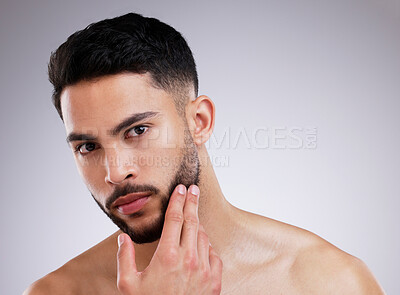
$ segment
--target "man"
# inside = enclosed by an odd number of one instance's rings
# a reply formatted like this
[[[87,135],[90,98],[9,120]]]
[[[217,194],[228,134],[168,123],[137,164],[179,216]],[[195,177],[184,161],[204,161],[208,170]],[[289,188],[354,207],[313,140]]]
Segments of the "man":
[[[66,128],[67,140],[73,151],[79,172],[97,204],[120,229],[114,234],[35,283],[27,289],[25,294],[286,294],[383,294],[383,291],[368,269],[361,261],[342,251],[310,232],[238,209],[227,202],[220,188],[204,144],[210,138],[215,122],[215,106],[208,96],[198,96],[198,83],[195,63],[191,51],[182,36],[171,27],[154,19],[131,13],[117,18],[101,21],[75,33],[52,54],[49,65],[49,77],[54,87],[53,102]]]

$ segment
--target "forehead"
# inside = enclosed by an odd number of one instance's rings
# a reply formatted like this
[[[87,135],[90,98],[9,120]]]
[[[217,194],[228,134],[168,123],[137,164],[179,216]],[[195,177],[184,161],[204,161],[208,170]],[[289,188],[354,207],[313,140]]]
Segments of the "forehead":
[[[64,89],[61,95],[61,107],[63,115],[65,127],[67,132],[76,131],[87,128],[106,128],[116,124],[121,120],[134,113],[141,113],[150,111],[159,112],[163,114],[170,114],[177,115],[173,100],[170,94],[161,89],[158,89],[152,86],[149,74],[142,74],[124,73],[102,77],[95,80],[87,81],[82,81],[74,85],[69,86]]]

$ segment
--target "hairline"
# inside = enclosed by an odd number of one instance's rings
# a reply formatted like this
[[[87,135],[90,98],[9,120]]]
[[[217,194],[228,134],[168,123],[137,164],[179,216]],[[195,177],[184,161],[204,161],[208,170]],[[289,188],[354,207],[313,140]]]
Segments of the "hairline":
[[[186,120],[186,106],[191,97],[194,99],[197,97],[197,94],[193,83],[172,83],[176,85],[168,87],[164,87],[155,81],[153,74],[149,71],[141,73],[130,71],[125,70],[116,73],[108,74],[97,76],[91,78],[87,78],[81,79],[73,83],[65,85],[59,92],[54,91],[53,98],[54,102],[57,102],[56,108],[59,108],[61,120],[64,122],[61,106],[61,100],[62,92],[67,88],[78,84],[82,82],[96,82],[101,79],[105,77],[117,76],[118,75],[125,74],[144,75],[148,74],[148,78],[150,79],[145,82],[150,86],[156,89],[162,90],[170,94],[172,99],[174,103],[175,108],[179,116]]]

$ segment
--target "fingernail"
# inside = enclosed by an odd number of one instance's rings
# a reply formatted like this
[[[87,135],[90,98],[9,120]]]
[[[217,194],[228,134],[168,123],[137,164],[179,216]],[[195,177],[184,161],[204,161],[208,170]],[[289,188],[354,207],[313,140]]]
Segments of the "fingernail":
[[[190,185],[189,192],[192,194],[198,196],[200,192],[198,187],[196,185],[192,185],[191,187]]]
[[[178,187],[178,193],[184,195],[186,191],[186,187],[185,186],[180,184]]]
[[[125,236],[121,234],[118,236],[118,246],[120,247],[124,242]]]

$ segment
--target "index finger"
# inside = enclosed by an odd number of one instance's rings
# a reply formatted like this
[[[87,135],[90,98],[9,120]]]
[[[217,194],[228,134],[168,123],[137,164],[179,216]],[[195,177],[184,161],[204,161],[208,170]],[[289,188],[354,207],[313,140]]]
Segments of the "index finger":
[[[166,211],[164,225],[162,233],[160,239],[160,246],[165,245],[178,247],[180,243],[180,240],[183,222],[183,209],[186,197],[186,187],[180,183],[175,189],[170,198],[167,210]]]

